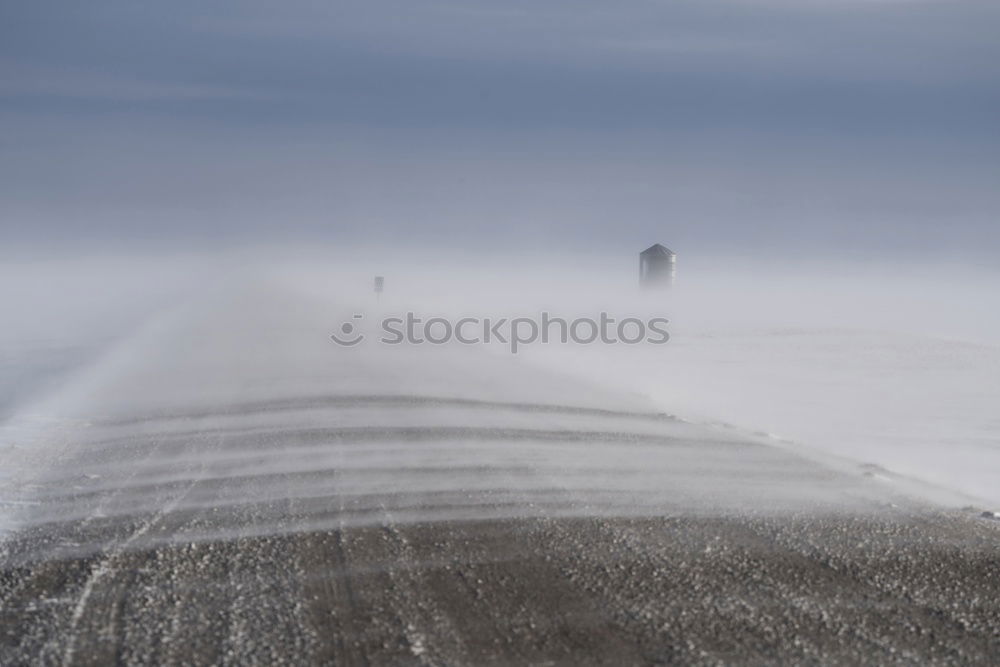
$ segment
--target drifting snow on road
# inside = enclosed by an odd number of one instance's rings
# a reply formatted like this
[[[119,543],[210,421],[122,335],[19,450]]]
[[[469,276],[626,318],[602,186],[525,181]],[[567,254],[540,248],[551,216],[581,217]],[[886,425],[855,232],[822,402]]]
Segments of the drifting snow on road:
[[[79,533],[43,548],[67,555],[114,548],[118,536],[114,529],[105,537],[100,530],[137,515],[158,517],[128,542],[133,547],[173,541],[223,540],[242,533],[271,534],[379,522],[386,510],[402,521],[584,515],[661,514],[667,509],[706,512],[845,506],[847,502],[883,502],[882,494],[859,475],[841,475],[781,449],[723,430],[710,430],[659,412],[643,397],[617,394],[469,346],[340,348],[324,338],[326,305],[270,288],[230,293],[147,333],[115,361],[116,371],[90,383],[63,419],[39,431],[59,442],[49,466],[38,473],[21,509],[13,512],[24,530],[66,525]],[[288,522],[286,503],[294,501],[306,517],[300,525]],[[255,519],[248,524],[241,512],[252,506]]]
[[[337,347],[326,338],[352,303],[314,296],[285,279],[221,288],[156,321],[49,402],[44,420],[25,416],[7,425],[6,437],[33,457],[7,484],[5,513],[10,523],[0,582],[0,661],[74,664],[111,661],[201,664],[292,661],[358,664],[518,662],[688,662],[732,659],[845,660],[986,659],[1000,649],[996,637],[1000,532],[975,512],[941,509],[913,496],[918,485],[877,467],[821,459],[785,442],[690,422],[662,412],[649,399],[475,345]]]

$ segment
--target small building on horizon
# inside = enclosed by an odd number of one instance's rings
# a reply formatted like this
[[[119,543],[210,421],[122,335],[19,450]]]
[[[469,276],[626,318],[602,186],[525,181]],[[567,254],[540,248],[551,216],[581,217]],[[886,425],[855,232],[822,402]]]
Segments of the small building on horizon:
[[[676,271],[676,253],[657,242],[639,254],[639,270],[640,286],[646,288],[669,288],[673,283]]]

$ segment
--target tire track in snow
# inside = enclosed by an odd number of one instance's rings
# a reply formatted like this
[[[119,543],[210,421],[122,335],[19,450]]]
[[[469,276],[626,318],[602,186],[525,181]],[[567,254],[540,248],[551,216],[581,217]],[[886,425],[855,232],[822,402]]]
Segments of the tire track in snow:
[[[114,570],[113,562],[145,535],[183,500],[200,481],[200,475],[196,475],[187,487],[145,522],[126,539],[109,549],[107,554],[91,572],[84,584],[70,618],[67,634],[67,642],[62,658],[62,666],[67,667],[73,664],[78,638],[78,627],[96,586]],[[200,473],[204,474],[205,468],[203,463],[198,466]],[[150,452],[155,449],[155,444]],[[221,444],[221,437],[218,444]]]

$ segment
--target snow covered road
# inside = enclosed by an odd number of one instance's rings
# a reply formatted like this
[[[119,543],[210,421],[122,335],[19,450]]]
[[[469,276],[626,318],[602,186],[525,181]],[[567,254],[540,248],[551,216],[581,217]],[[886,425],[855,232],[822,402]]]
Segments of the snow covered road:
[[[899,485],[864,468],[824,465],[775,442],[693,424],[658,412],[645,398],[604,389],[473,346],[338,348],[325,335],[338,323],[323,302],[270,285],[219,293],[151,328],[54,405],[54,414],[32,431],[32,451],[48,453],[48,465],[24,478],[6,508],[16,530],[5,540],[0,589],[0,664],[96,664],[116,661],[181,664],[334,662],[338,664],[601,663],[709,662],[751,656],[761,660],[983,660],[1000,650],[995,631],[1000,615],[1000,537],[995,524],[972,513],[940,510],[909,497]]]

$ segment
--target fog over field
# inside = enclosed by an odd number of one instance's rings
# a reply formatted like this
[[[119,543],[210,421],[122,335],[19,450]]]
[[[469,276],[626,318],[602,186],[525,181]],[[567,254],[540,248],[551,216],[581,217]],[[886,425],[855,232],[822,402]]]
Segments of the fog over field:
[[[4,331],[6,417],[3,428],[3,502],[8,522],[84,518],[91,509],[75,495],[40,500],[29,491],[44,480],[46,467],[77,456],[93,465],[72,467],[71,485],[135,487],[100,512],[135,512],[163,501],[150,485],[175,483],[207,465],[214,477],[283,475],[293,470],[338,470],[358,494],[410,484],[424,493],[458,493],[495,480],[474,471],[503,459],[548,472],[540,488],[571,488],[588,512],[648,512],[662,492],[691,511],[798,511],[811,502],[831,508],[869,492],[844,488],[844,477],[823,483],[790,469],[785,479],[749,483],[755,463],[744,454],[721,458],[712,447],[699,452],[700,424],[721,439],[756,439],[903,493],[952,506],[999,507],[996,471],[1000,465],[1000,425],[993,410],[1000,392],[1000,317],[979,307],[999,286],[995,270],[940,266],[931,276],[924,265],[807,264],[760,267],[726,258],[690,258],[670,291],[641,291],[637,284],[634,257],[625,255],[483,256],[479,262],[434,251],[401,254],[379,247],[314,249],[180,256],[118,257],[27,262],[5,267],[4,307],[14,325]],[[432,452],[395,447],[346,456],[340,449],[295,463],[286,450],[237,449],[220,459],[216,448],[163,446],[159,462],[129,463],[130,438],[177,429],[250,428],[262,433],[324,425],[329,418],[288,407],[273,413],[267,406],[300,399],[304,408],[334,398],[382,396],[389,406],[378,413],[339,407],[338,428],[473,425],[502,434],[519,420],[488,409],[491,404],[566,405],[599,411],[580,422],[615,430],[614,411],[660,413],[679,422],[649,423],[650,433],[684,435],[694,443],[681,452],[654,446],[641,456],[633,446],[554,449],[514,441],[492,447],[465,439]],[[379,323],[384,317],[536,318],[544,311],[557,318],[669,318],[667,344],[525,342],[513,355],[508,342],[385,345]],[[377,468],[379,455],[395,466],[439,469],[441,476],[350,477],[351,464]],[[357,323],[367,338],[355,348],[341,348],[330,339],[346,321]],[[418,413],[393,411],[394,402],[413,395],[446,402]],[[332,482],[320,477],[293,492],[308,497]],[[260,406],[258,418],[224,416],[241,405]],[[516,475],[500,484],[509,491],[539,483]],[[370,285],[374,274],[386,276],[386,292],[377,300]],[[195,507],[238,500],[185,498]],[[152,420],[138,431],[128,425],[141,416]],[[288,529],[277,517],[270,530]],[[42,504],[25,514],[23,502]],[[181,422],[157,420],[187,414]],[[457,414],[446,401],[460,401]]]
[[[990,0],[339,0],[175,0],[171,1],[0,2],[0,664],[925,664],[988,663],[1000,653],[1000,190],[1000,3]]]

